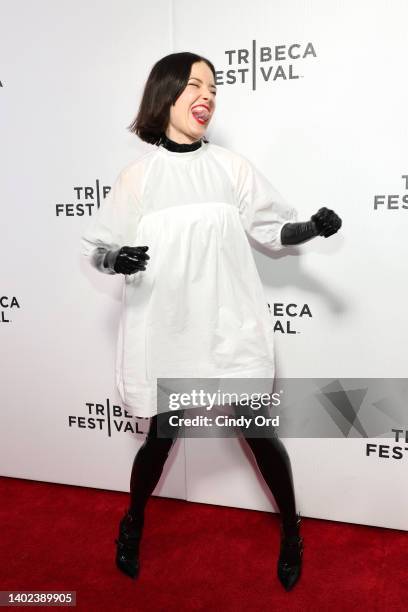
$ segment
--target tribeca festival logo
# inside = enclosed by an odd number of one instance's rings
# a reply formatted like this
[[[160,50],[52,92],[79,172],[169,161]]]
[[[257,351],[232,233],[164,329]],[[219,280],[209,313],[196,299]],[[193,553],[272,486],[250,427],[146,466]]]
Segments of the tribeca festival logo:
[[[73,187],[74,193],[74,202],[56,204],[56,216],[70,217],[75,216],[90,216],[100,208],[101,200],[103,201],[107,196],[112,187],[108,185],[101,185],[99,179],[96,179],[95,186],[77,186]]]
[[[370,443],[366,443],[366,457],[375,457],[383,459],[400,459],[407,457],[408,447],[408,430],[398,429],[391,429],[391,431],[394,435],[394,445],[381,443],[382,444]]]
[[[403,189],[407,192],[402,195],[400,194],[380,194],[374,195],[374,210],[389,210],[408,209],[408,174],[406,175],[400,175],[403,180]]]
[[[316,58],[316,52],[311,42],[303,43],[282,44],[273,46],[257,46],[257,41],[253,39],[251,49],[244,48],[225,50],[228,62],[228,68],[216,71],[216,85],[227,85],[242,84],[251,85],[253,91],[257,89],[257,78],[264,82],[275,82],[299,79],[304,77],[295,70],[300,68],[299,62],[311,58]],[[297,62],[296,67],[293,62]]]
[[[312,314],[308,304],[299,305],[295,303],[290,303],[286,304],[280,303],[273,303],[273,312],[269,303],[268,304],[269,312],[276,320],[274,323],[274,332],[279,332],[285,334],[293,334],[302,333],[294,329],[294,318],[301,318],[305,316],[312,318]]]
[[[9,317],[13,314],[11,312],[13,308],[20,308],[20,304],[15,296],[0,296],[0,323],[11,323],[13,320]]]
[[[142,417],[135,417],[129,413],[119,405],[112,403],[108,397],[104,403],[99,403],[85,402],[85,415],[68,415],[68,425],[70,428],[83,429],[89,429],[105,433],[109,438],[114,433],[146,433],[146,428],[143,424],[150,419]]]

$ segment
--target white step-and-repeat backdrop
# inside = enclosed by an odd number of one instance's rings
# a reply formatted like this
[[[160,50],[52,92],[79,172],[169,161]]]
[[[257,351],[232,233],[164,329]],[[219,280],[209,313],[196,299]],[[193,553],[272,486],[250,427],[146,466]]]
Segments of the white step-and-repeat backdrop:
[[[47,0],[0,2],[1,19],[0,56],[1,188],[2,210],[0,310],[2,400],[0,442],[1,475],[128,491],[131,465],[149,421],[125,414],[114,381],[114,363],[123,278],[96,272],[80,254],[80,237],[104,199],[120,169],[152,148],[125,130],[136,114],[145,81],[155,61],[171,52],[192,51],[209,58],[217,68],[217,109],[207,134],[209,140],[246,155],[299,212],[299,220],[306,220],[323,205],[335,210],[344,221],[341,231],[329,239],[318,238],[273,257],[252,250],[274,315],[277,373],[280,377],[375,378],[404,378],[407,374],[408,326],[405,313],[407,248],[408,158],[406,63],[408,56],[406,29],[408,6],[405,1],[301,0],[206,1],[205,6],[186,0],[158,0],[153,3],[131,0]],[[346,415],[347,427],[341,427],[336,401],[328,412],[340,428],[337,438],[290,438],[284,439],[292,460],[298,508],[306,516],[408,530],[407,451],[408,418],[398,421],[386,401],[363,407],[383,414],[383,428],[370,438],[361,435],[359,399]],[[277,508],[242,439],[178,439],[154,494],[162,496],[276,512]],[[400,384],[402,398],[408,386]]]

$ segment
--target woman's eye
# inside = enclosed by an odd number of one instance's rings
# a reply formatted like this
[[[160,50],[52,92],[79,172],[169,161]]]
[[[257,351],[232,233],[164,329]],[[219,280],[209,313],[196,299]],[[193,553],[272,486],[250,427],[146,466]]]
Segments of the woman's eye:
[[[195,83],[190,83],[188,84],[194,86],[199,87],[199,85]],[[215,96],[217,92],[215,91],[212,92]]]

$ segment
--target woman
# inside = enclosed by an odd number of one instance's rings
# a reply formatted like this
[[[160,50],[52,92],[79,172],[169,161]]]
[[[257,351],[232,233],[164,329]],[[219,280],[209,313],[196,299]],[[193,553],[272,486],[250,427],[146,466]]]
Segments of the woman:
[[[146,83],[137,117],[128,128],[144,141],[157,146],[121,171],[109,195],[82,238],[82,251],[97,269],[108,274],[124,274],[123,315],[120,322],[117,348],[116,379],[123,404],[137,416],[151,418],[149,432],[134,460],[130,484],[130,505],[120,522],[116,558],[118,568],[135,579],[139,571],[139,547],[146,503],[157,484],[177,432],[161,438],[157,430],[157,377],[211,377],[274,378],[273,333],[269,311],[247,237],[271,250],[281,249],[283,245],[298,244],[318,235],[329,237],[341,227],[341,219],[332,211],[322,207],[308,222],[298,224],[296,211],[287,205],[266,178],[243,156],[207,141],[204,135],[215,110],[216,87],[214,66],[209,60],[193,53],[185,52],[167,55],[154,65]],[[246,440],[255,456],[259,468],[279,507],[281,520],[281,547],[278,562],[278,577],[287,590],[292,588],[300,576],[303,540],[299,533],[300,519],[296,511],[291,465],[285,448],[277,436],[261,438],[247,435]]]

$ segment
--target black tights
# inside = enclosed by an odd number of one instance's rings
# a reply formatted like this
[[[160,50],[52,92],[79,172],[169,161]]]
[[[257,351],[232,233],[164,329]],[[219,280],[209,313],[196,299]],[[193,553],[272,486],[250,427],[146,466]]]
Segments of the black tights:
[[[268,437],[250,437],[250,431],[243,429],[243,434],[254,455],[260,471],[279,508],[284,530],[287,535],[293,532],[296,522],[296,509],[292,470],[289,456],[284,445],[275,433],[269,434],[272,428],[268,427]],[[177,427],[171,427],[171,437],[159,437],[157,433],[157,418],[161,419],[160,423],[166,423],[162,419],[167,417],[169,413],[151,416],[150,426],[145,441],[136,454],[133,464],[130,483],[130,504],[129,511],[134,517],[143,522],[145,507],[149,498],[156,486],[162,473],[164,465],[178,433]],[[241,406],[234,405],[236,415],[241,414],[249,415],[248,408],[241,410]],[[175,414],[183,416],[183,410],[177,410]],[[268,415],[261,409],[255,413]],[[255,412],[251,411],[253,417]]]

